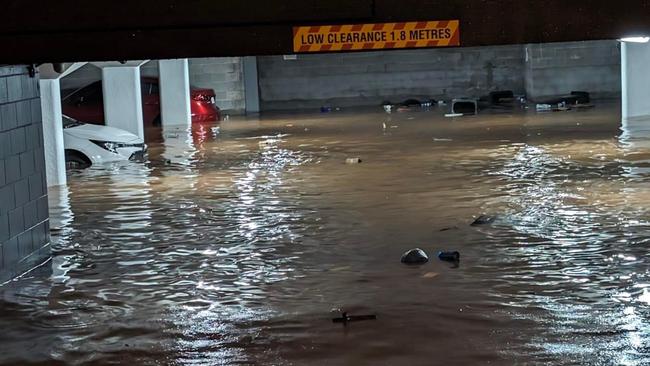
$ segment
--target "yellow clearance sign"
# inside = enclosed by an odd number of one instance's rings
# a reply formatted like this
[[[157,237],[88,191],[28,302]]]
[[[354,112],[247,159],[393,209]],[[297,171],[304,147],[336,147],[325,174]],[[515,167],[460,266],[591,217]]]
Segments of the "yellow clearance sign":
[[[295,53],[317,52],[348,51],[387,49],[460,46],[459,20],[450,20],[448,21],[431,21],[345,25],[303,26],[293,27],[293,44]]]

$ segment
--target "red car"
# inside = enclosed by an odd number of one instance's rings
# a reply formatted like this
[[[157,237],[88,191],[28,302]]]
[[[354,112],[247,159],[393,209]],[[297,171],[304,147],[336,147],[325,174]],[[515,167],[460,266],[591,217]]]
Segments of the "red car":
[[[64,114],[80,121],[96,124],[104,124],[103,91],[101,81],[97,81],[73,92],[65,97],[62,101],[62,109]],[[212,122],[221,120],[219,108],[215,105],[215,92],[211,89],[202,89],[191,87],[191,114],[193,123],[202,122]],[[144,77],[141,80],[144,126],[161,126],[159,83],[158,78]]]

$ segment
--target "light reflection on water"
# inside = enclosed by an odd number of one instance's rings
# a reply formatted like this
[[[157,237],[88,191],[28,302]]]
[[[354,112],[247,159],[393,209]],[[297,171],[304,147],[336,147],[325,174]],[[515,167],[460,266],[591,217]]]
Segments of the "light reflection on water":
[[[342,113],[269,117],[259,121],[228,121],[219,126],[199,125],[190,131],[172,129],[154,131],[147,164],[114,164],[71,174],[69,187],[50,191],[54,248],[52,265],[0,289],[1,364],[39,363],[106,364],[343,364],[440,365],[491,363],[642,365],[650,363],[650,283],[647,254],[650,198],[648,179],[650,131],[643,122],[625,123],[619,132],[618,114],[609,110],[541,115],[488,115],[463,119],[440,119],[437,113]],[[398,260],[402,252],[418,245],[433,255],[438,250],[459,249],[462,259],[459,269],[435,260],[419,268],[403,267]],[[354,324],[344,329],[331,324],[331,308],[379,315],[376,322]],[[484,212],[498,217],[492,226],[469,227],[473,217]],[[361,156],[363,164],[345,165],[345,157]]]

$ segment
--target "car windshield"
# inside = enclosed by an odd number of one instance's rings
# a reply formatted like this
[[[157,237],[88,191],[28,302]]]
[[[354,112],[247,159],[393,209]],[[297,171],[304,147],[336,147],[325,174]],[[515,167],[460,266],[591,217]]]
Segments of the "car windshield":
[[[83,125],[83,123],[64,115],[63,116],[63,128],[69,128],[76,127],[82,125]]]

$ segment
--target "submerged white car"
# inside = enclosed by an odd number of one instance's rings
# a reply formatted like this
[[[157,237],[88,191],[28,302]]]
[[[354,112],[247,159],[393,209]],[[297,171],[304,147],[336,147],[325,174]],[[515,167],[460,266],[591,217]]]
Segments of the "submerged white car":
[[[141,138],[129,132],[116,128],[98,125],[82,123],[64,115],[63,117],[65,156],[66,168],[71,169],[79,169],[86,168],[94,164],[99,164],[109,162],[133,160],[139,160],[143,159],[147,147]]]

